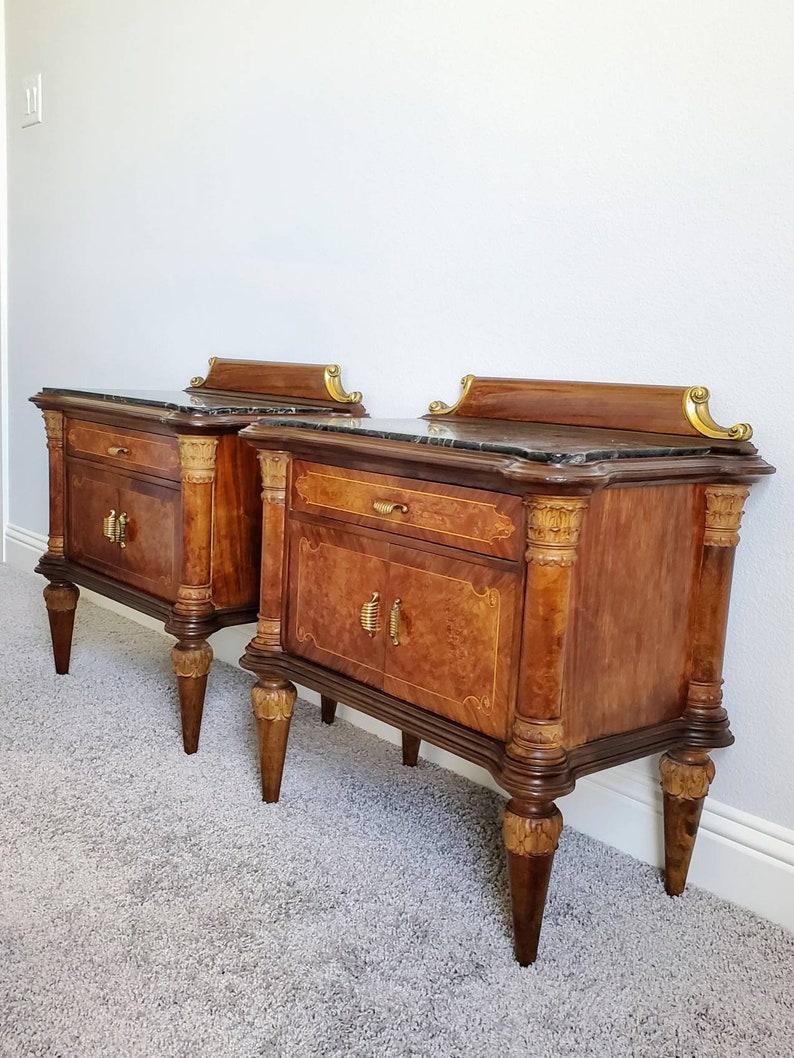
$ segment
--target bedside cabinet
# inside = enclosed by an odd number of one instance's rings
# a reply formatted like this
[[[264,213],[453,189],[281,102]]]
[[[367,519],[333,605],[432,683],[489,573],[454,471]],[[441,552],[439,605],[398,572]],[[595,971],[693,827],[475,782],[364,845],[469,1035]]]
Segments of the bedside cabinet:
[[[258,677],[251,696],[258,729],[263,799],[278,801],[296,681],[403,730],[403,761],[414,764],[422,738],[486,768],[510,796],[504,818],[517,958],[523,966],[535,960],[551,866],[563,823],[556,800],[573,789],[577,777],[661,751],[665,809],[666,885],[672,895],[683,890],[704,797],[715,771],[707,750],[733,742],[722,700],[722,664],[731,576],[741,514],[750,483],[774,469],[758,457],[745,424],[722,430],[709,416],[706,390],[467,378],[457,405],[434,403],[425,419],[398,421],[332,416],[266,418],[241,433],[257,450],[263,481],[263,549],[259,624],[241,663]]]
[[[327,414],[333,411],[362,415],[361,394],[343,391],[338,365],[297,365],[213,358],[206,379],[195,377],[185,392],[107,391],[45,388],[31,400],[43,411],[49,456],[50,527],[48,549],[36,568],[50,581],[44,592],[49,617],[56,672],[68,673],[74,615],[81,585],[162,620],[177,642],[171,654],[178,683],[184,747],[189,754],[197,751],[207,678],[213,656],[207,638],[220,627],[256,620],[261,542],[261,508],[259,472],[254,452],[236,436],[240,428],[263,415]]]

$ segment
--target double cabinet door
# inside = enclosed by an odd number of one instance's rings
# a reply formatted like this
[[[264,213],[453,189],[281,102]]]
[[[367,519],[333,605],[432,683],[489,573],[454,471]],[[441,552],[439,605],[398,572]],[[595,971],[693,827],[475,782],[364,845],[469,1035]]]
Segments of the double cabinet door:
[[[292,519],[290,530],[287,626],[287,646],[289,651],[481,732],[502,739],[506,738],[514,693],[514,656],[519,615],[520,579],[516,573],[495,567],[492,563],[444,555],[382,540],[373,535]]]

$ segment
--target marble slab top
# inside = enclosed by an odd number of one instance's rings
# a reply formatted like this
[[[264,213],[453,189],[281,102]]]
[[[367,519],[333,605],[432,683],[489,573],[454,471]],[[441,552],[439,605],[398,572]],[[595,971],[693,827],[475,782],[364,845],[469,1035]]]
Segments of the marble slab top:
[[[235,396],[226,394],[160,390],[127,390],[107,391],[96,389],[75,389],[44,387],[42,393],[50,395],[78,397],[111,403],[153,407],[165,410],[195,415],[226,415],[230,414],[259,415],[324,414],[324,409],[311,404],[266,397]]]
[[[332,416],[302,416],[285,420],[263,418],[245,432],[254,438],[261,428],[276,427],[358,435],[423,445],[507,455],[547,464],[574,465],[629,458],[683,456],[703,456],[714,450],[715,443],[706,438],[690,437],[500,420],[468,419],[384,419]],[[717,446],[722,453],[727,449],[724,441]]]

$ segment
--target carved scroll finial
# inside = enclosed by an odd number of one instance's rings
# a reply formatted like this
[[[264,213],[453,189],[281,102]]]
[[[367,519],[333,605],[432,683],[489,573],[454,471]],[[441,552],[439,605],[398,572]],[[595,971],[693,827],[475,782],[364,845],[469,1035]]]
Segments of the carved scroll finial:
[[[193,376],[190,381],[190,388],[202,388],[206,383],[206,378],[202,376]],[[208,362],[208,375],[211,373],[213,366],[219,357],[211,357]]]
[[[710,395],[709,390],[703,386],[693,386],[686,390],[683,397],[683,407],[685,415],[690,424],[701,434],[707,437],[716,439],[740,441],[748,441],[752,436],[752,427],[746,423],[738,423],[728,428],[721,427],[713,420],[708,407],[708,403]]]
[[[576,550],[588,500],[578,497],[552,497],[534,496],[527,499],[528,513],[527,536],[527,561],[545,565],[569,566],[575,564]]]
[[[744,503],[749,493],[749,488],[735,485],[712,485],[705,489],[706,508],[704,546],[729,547],[736,547],[739,541],[739,529],[743,512]]]
[[[196,484],[210,484],[214,478],[218,439],[200,437],[189,435],[178,435],[180,458],[181,477],[182,481]]]
[[[430,414],[437,415],[446,415],[453,414],[464,402],[475,379],[474,374],[466,374],[461,380],[462,391],[458,399],[453,405],[449,405],[440,400],[435,400],[431,402],[428,409]]]
[[[362,402],[362,393],[359,391],[346,392],[341,383],[341,369],[339,365],[335,364],[330,364],[325,367],[324,374],[324,380],[326,389],[330,397],[334,400],[340,403],[346,403],[357,404]]]

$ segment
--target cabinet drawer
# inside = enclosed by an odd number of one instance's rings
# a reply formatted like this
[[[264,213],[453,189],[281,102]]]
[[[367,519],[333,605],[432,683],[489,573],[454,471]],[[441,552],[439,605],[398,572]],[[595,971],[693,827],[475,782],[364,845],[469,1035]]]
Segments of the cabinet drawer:
[[[175,600],[179,583],[179,559],[181,544],[180,491],[178,487],[155,484],[72,460],[67,460],[67,517],[66,550],[68,558],[157,597]],[[125,546],[107,539],[103,532],[103,521],[112,511],[126,515]]]
[[[119,468],[146,472],[178,481],[180,475],[178,445],[175,437],[116,428],[84,420],[70,418],[67,423],[66,432],[67,454],[97,460]]]
[[[419,539],[437,542],[466,550],[507,558],[519,559],[522,548],[523,509],[520,497],[443,484],[421,482],[394,476],[367,473],[296,460],[294,467],[292,494],[293,509],[377,528]]]
[[[478,562],[447,558],[392,544],[380,543],[355,532],[312,525],[296,520],[291,527],[287,629],[288,650],[497,739],[507,737],[514,699],[515,665],[521,579],[518,574],[498,571]],[[362,608],[371,603],[367,629],[362,621]]]

